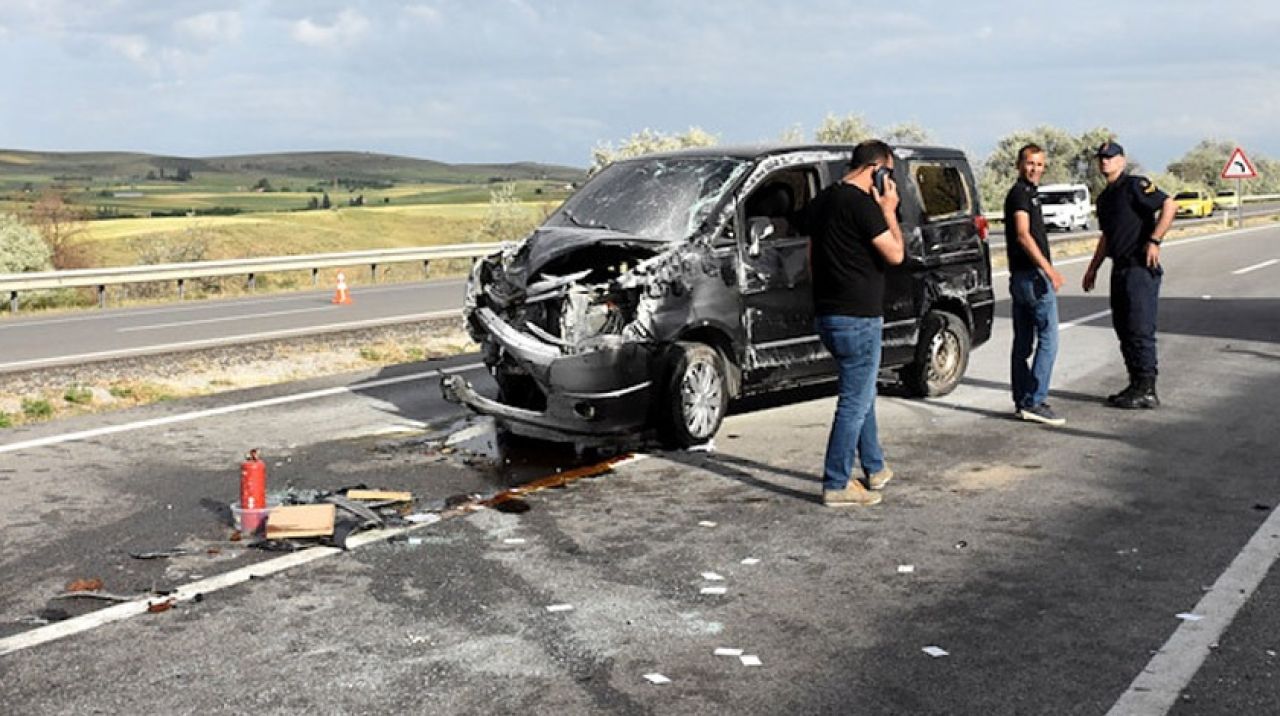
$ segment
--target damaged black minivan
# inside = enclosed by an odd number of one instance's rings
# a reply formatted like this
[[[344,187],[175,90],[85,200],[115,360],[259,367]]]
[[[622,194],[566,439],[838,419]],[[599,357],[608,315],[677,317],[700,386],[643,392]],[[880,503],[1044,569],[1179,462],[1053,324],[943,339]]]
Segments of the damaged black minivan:
[[[498,386],[496,400],[478,394],[460,375],[442,379],[445,397],[493,418],[514,434],[592,446],[660,437],[668,445],[689,446],[709,440],[719,428],[731,398],[836,378],[835,367],[815,332],[804,209],[821,189],[845,174],[853,146],[816,145],[685,150],[616,162],[592,177],[531,235],[474,265],[464,299],[465,322]],[[950,392],[965,373],[970,350],[990,338],[994,305],[987,231],[971,169],[961,150],[901,145],[893,149],[907,259],[886,275],[883,365],[911,394],[935,396]]]

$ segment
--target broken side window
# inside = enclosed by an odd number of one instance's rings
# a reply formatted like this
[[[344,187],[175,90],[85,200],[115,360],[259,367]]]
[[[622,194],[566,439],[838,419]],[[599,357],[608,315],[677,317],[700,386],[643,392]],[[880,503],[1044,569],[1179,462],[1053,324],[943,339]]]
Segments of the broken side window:
[[[936,220],[969,213],[970,207],[969,196],[964,179],[960,171],[954,166],[942,164],[920,163],[913,166],[912,175],[919,190],[925,215],[928,220]]]

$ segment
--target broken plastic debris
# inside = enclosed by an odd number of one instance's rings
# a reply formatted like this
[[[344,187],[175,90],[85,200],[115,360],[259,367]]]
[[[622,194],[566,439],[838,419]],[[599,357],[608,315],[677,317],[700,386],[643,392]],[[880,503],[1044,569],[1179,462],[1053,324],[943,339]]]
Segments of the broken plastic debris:
[[[423,544],[423,538],[418,536],[411,536],[406,539],[406,543],[409,545],[416,546]]]
[[[743,655],[744,650],[739,648],[729,648],[721,647],[714,650],[714,655],[719,656],[726,656],[739,657]]]
[[[439,514],[435,513],[416,513],[405,516],[405,520],[411,523],[420,524],[431,524],[440,521],[441,518]]]
[[[670,679],[662,674],[658,673],[644,674],[644,678],[651,683],[658,685],[670,683]]]
[[[722,595],[727,593],[727,587],[719,586],[715,586],[713,587],[703,587],[701,590],[701,594],[708,595]]]
[[[167,558],[189,554],[192,550],[181,548],[173,548],[163,550],[136,552],[131,552],[130,556],[135,559],[146,560]]]
[[[751,557],[745,558],[739,562],[744,565],[754,565],[759,563],[760,561],[758,558]]]
[[[716,522],[708,520],[703,520],[697,524],[702,527],[712,528],[717,526]]]
[[[177,601],[173,598],[163,600],[154,602],[149,602],[147,608],[147,612],[152,613],[158,613],[166,611],[173,607],[176,602]]]
[[[967,541],[961,540],[954,544],[955,549],[965,549],[968,545]]]
[[[553,605],[548,605],[545,609],[549,612],[562,612],[569,611],[574,609],[573,605],[569,604],[555,604]]]
[[[762,666],[762,663],[760,659],[757,655],[743,655],[739,657],[742,664],[746,666]]]
[[[716,451],[714,440],[710,440],[704,443],[688,447],[686,451],[693,452],[714,452]]]
[[[945,650],[937,646],[926,646],[921,650],[925,653],[934,658],[949,656],[949,653]]]
[[[503,540],[504,544],[513,545],[521,545],[526,544],[526,539],[522,538],[507,538]]]
[[[724,581],[724,577],[718,573],[712,572],[702,572],[701,575],[702,579],[709,581]]]
[[[915,569],[914,565],[908,564],[900,564],[897,568],[897,573],[903,574],[914,573]]]
[[[1184,612],[1176,615],[1177,618],[1186,621],[1198,621],[1204,618],[1202,615],[1194,614],[1195,613]]]

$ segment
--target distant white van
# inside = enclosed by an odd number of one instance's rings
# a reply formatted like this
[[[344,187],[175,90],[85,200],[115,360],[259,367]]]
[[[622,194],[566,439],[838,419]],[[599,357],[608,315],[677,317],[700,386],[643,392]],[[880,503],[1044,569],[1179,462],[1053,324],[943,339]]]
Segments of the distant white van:
[[[1044,221],[1047,229],[1057,229],[1067,231],[1074,229],[1087,229],[1091,210],[1090,193],[1088,187],[1082,184],[1051,184],[1038,187]]]

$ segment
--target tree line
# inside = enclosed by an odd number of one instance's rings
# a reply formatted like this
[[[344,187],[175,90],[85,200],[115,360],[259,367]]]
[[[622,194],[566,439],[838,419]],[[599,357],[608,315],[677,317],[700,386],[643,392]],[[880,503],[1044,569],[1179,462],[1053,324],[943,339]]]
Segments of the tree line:
[[[1105,185],[1105,180],[1097,170],[1094,153],[1100,144],[1117,136],[1103,125],[1077,134],[1048,124],[1033,128],[1016,131],[1001,137],[989,155],[973,164],[983,205],[988,210],[1002,206],[1004,196],[1017,177],[1016,154],[1023,145],[1034,142],[1045,149],[1048,161],[1043,183],[1075,183],[1087,185],[1095,197]],[[1222,180],[1218,174],[1237,144],[1227,140],[1204,139],[1168,166],[1164,172],[1151,172],[1130,157],[1131,171],[1148,175],[1159,186],[1170,193],[1190,189],[1201,189],[1211,192],[1235,189],[1234,180]],[[717,145],[720,138],[698,127],[692,127],[681,133],[667,133],[644,129],[616,143],[600,143],[592,150],[590,173],[595,173],[613,161],[651,153]],[[812,141],[819,143],[855,143],[871,138],[880,138],[892,144],[926,144],[934,141],[932,133],[914,122],[876,128],[856,113],[843,116],[828,114],[812,134]],[[1244,187],[1247,194],[1280,193],[1280,161],[1255,155],[1252,160],[1259,174],[1257,179],[1247,180]],[[793,143],[806,142],[803,130],[793,127],[779,134],[778,141]]]

